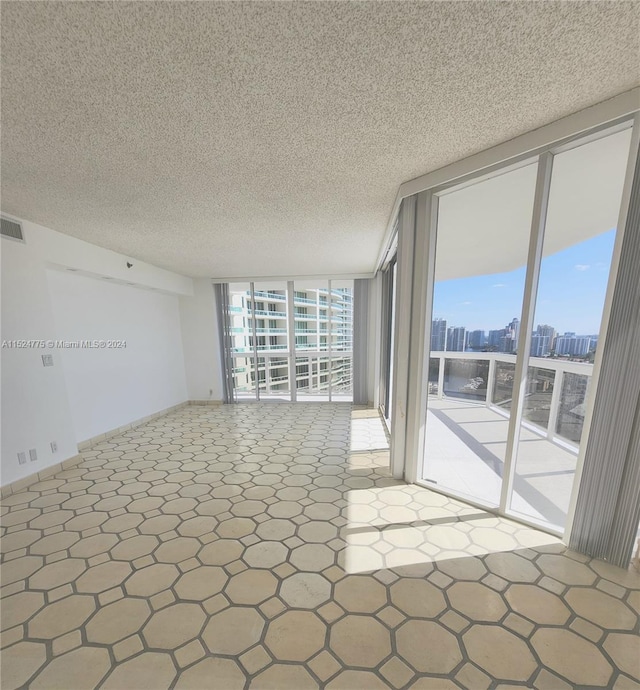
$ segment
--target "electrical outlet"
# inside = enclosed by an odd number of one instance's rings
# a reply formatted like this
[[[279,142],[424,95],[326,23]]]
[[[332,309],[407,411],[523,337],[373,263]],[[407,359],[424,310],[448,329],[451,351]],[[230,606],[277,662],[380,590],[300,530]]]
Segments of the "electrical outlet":
[[[18,461],[20,465],[26,464],[26,453],[24,452],[18,452],[17,457],[18,455]]]
[[[53,365],[53,356],[50,354],[45,354],[47,355],[42,355],[43,366],[48,367],[54,366]]]
[[[58,449],[56,441],[52,441],[50,444],[51,450],[52,453],[56,453]]]
[[[35,462],[33,461],[37,461],[37,453],[36,449],[30,449],[29,452],[30,461]]]

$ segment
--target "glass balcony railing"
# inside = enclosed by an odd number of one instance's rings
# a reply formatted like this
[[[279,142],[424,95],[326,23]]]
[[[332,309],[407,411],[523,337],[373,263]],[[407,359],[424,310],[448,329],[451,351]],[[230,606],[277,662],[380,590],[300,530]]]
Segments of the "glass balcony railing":
[[[259,310],[255,310],[255,315],[264,316],[272,318],[286,318],[286,312],[275,311]]]
[[[593,368],[593,364],[548,358],[531,358],[528,370],[522,421],[540,432],[550,440],[559,441],[577,450],[581,438],[585,415],[587,395]],[[514,355],[491,353],[436,352],[431,351],[428,378],[429,394],[438,398],[448,398],[484,404],[507,417],[511,411],[516,359]]]

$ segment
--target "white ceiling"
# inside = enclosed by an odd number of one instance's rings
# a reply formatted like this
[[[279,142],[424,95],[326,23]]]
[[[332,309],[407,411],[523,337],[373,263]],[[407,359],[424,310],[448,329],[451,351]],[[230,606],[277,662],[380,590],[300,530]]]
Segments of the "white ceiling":
[[[6,2],[2,2],[2,210],[151,263],[193,276],[279,276],[370,272],[374,267],[398,184],[639,85],[639,3],[625,2],[112,2]]]

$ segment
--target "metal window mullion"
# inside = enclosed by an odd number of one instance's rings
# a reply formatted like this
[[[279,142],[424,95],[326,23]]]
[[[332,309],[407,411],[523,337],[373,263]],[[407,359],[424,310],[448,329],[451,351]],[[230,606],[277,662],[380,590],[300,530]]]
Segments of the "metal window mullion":
[[[557,424],[564,377],[564,372],[561,368],[554,370],[554,387],[551,399],[549,417],[547,427],[547,437],[550,441],[554,441],[557,435]]]
[[[553,155],[548,151],[540,156],[538,163],[527,264],[523,302],[520,324],[520,333],[515,366],[511,413],[510,414],[500,500],[500,513],[506,513],[512,493],[516,459],[519,441],[529,360],[537,294],[551,181]]]
[[[439,361],[438,376],[438,384],[437,399],[444,399],[444,390],[445,368],[445,356],[440,354],[438,361]]]
[[[331,281],[329,278],[328,283],[328,333],[327,337],[328,341],[327,347],[328,355],[328,394],[329,402],[332,402],[332,376],[333,374],[332,361],[332,304]],[[321,379],[319,371],[319,381]]]
[[[381,364],[380,369],[380,381],[379,386],[381,407],[386,418],[388,415],[388,390],[389,370],[388,359],[390,335],[390,301],[389,297],[390,279],[390,269],[388,265],[382,272],[381,301],[381,335],[380,360]]]
[[[297,402],[296,363],[295,323],[294,285],[294,281],[287,281],[287,324],[289,348],[288,346],[289,360],[290,398],[291,402]]]
[[[428,381],[435,274],[437,217],[438,211],[438,198],[430,192],[422,192],[417,196],[416,205],[415,236],[413,270],[413,297],[411,309],[411,323],[413,327],[410,344],[409,359],[409,369],[411,373],[408,384],[406,439],[405,481],[415,482],[424,475],[428,389],[429,385]]]
[[[405,468],[406,440],[406,422],[408,387],[410,373],[408,364],[410,345],[412,295],[413,287],[413,256],[415,240],[415,219],[416,197],[412,196],[403,200],[400,212],[398,239],[397,282],[396,295],[396,313],[394,331],[394,353],[392,366],[394,371],[393,387],[391,393],[392,401],[390,469],[393,477],[399,479],[404,478]]]
[[[485,404],[488,408],[492,405],[492,401],[493,397],[495,380],[496,360],[493,356],[489,360],[487,387],[485,400]]]
[[[229,287],[227,283],[213,285],[219,330],[219,339],[221,350],[221,360],[223,369],[224,385],[224,398],[226,403],[233,403],[237,402],[237,395],[235,389],[233,373],[234,361],[232,354],[233,343],[231,333],[231,321],[229,313]]]
[[[256,401],[260,401],[259,390],[258,354],[256,319],[255,296],[254,283],[250,281],[251,307],[250,313],[252,321],[252,331],[254,343],[253,352],[255,379],[255,397]]]

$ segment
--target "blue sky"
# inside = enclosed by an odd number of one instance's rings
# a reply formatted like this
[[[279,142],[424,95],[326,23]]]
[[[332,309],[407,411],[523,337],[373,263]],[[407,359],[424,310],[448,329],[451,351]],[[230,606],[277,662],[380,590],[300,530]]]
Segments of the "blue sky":
[[[545,323],[555,327],[560,332],[573,331],[579,334],[597,334],[599,330],[616,230],[611,230],[543,259],[536,307],[535,324]],[[470,330],[490,330],[502,328],[514,317],[520,318],[525,276],[525,267],[511,272],[436,282],[434,293],[434,318],[445,318],[450,326],[465,326]]]

